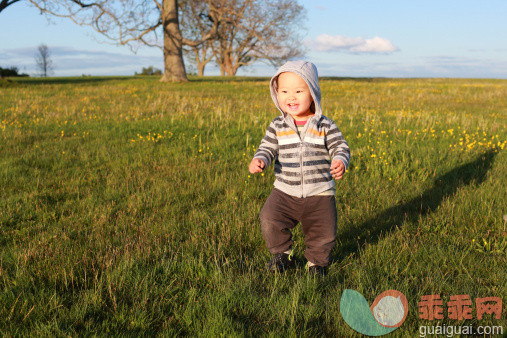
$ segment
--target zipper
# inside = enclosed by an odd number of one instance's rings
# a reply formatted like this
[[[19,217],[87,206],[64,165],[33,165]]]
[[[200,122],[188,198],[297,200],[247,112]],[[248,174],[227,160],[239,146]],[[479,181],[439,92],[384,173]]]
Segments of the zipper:
[[[295,130],[297,133],[300,140],[299,145],[300,143],[300,165],[301,185],[301,197],[305,197],[304,191],[304,187],[303,168],[303,153],[304,143],[303,139],[301,137],[301,135],[297,129],[297,127],[294,122],[293,122]],[[309,123],[310,121],[313,117],[307,121],[304,131],[306,136],[306,131],[309,127]]]
[[[301,193],[302,197],[306,197],[304,195],[304,185],[303,168],[303,141],[300,141],[300,163],[301,181]]]
[[[311,117],[307,122],[304,129],[305,133],[302,139],[300,134],[299,136],[300,138],[300,162],[301,182],[301,195],[304,199],[305,196],[304,189],[303,164],[303,154],[304,142],[304,138],[306,135],[306,131],[308,130]]]

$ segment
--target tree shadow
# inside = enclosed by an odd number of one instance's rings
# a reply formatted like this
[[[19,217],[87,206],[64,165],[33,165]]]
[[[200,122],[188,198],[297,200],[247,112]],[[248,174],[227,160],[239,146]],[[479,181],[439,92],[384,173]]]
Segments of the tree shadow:
[[[417,221],[420,217],[431,213],[436,210],[441,203],[447,198],[452,197],[460,188],[473,184],[481,184],[486,178],[487,173],[492,167],[496,153],[490,151],[485,154],[479,156],[474,160],[458,167],[442,175],[435,179],[433,187],[427,190],[421,195],[401,204],[386,209],[379,214],[367,220],[356,227],[354,225],[348,230],[342,233],[338,232],[337,237],[341,239],[342,243],[336,247],[331,258],[331,262],[341,261],[349,255],[358,252],[359,248],[358,237],[360,237],[360,244],[372,244],[378,242],[381,236],[392,232],[397,226],[401,226],[404,223],[412,223]]]

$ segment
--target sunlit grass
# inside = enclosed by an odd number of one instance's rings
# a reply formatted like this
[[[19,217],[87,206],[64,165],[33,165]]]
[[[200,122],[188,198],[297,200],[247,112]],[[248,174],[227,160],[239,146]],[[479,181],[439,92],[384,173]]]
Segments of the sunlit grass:
[[[504,221],[506,193],[505,125],[507,109],[507,82],[503,80],[434,79],[322,79],[324,114],[334,119],[352,148],[352,160],[347,175],[337,184],[338,240],[329,274],[323,282],[308,278],[304,270],[304,240],[300,229],[295,234],[299,270],[280,276],[267,275],[262,268],[269,257],[261,235],[257,214],[271,190],[274,177],[272,167],[262,175],[249,175],[247,167],[271,119],[278,114],[269,96],[269,79],[194,78],[187,84],[160,84],[156,78],[101,78],[23,79],[16,85],[0,88],[0,279],[3,291],[0,297],[0,332],[7,335],[146,334],[226,335],[279,333],[283,335],[353,335],[339,314],[340,293],[347,287],[361,292],[370,302],[386,289],[397,289],[407,296],[411,310],[398,335],[415,333],[419,325],[430,325],[418,317],[417,303],[422,295],[438,293],[447,301],[452,294],[469,294],[472,298],[488,296],[506,297],[506,230]],[[498,321],[488,318],[481,321],[473,320],[474,325],[498,325]],[[456,321],[445,319],[448,325],[460,325]]]

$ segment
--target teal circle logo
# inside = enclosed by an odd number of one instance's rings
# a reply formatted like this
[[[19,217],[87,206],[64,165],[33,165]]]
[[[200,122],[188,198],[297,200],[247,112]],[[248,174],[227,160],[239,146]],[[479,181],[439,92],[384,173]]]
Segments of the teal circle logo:
[[[382,293],[378,296],[370,307],[367,301],[362,294],[354,290],[346,289],[342,294],[340,302],[340,312],[344,320],[351,328],[360,333],[371,336],[379,336],[387,334],[395,330],[402,325],[405,320],[408,313],[408,301],[404,294],[396,290],[388,290]]]

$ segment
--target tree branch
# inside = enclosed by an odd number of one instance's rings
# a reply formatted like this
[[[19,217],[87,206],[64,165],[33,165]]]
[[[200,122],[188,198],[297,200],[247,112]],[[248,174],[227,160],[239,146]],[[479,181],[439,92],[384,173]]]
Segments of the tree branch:
[[[2,0],[0,3],[0,12],[1,12],[9,6],[21,0],[10,0],[12,1],[6,0]]]

